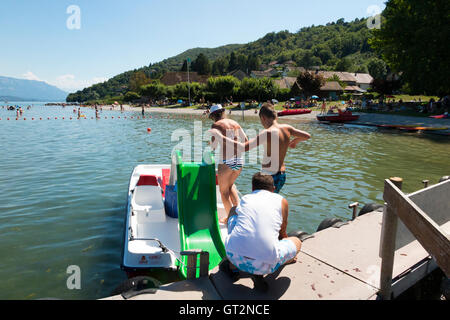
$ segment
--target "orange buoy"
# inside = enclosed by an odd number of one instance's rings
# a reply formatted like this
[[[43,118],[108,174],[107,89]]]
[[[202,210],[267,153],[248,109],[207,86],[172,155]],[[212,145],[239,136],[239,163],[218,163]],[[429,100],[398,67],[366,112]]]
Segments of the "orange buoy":
[[[151,128],[147,128],[147,132],[150,133],[151,133],[152,129]]]

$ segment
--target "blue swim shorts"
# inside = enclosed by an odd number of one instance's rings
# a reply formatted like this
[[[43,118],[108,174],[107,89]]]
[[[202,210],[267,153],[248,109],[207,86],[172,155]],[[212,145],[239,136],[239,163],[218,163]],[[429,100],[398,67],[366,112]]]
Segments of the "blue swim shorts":
[[[277,249],[277,256],[278,260],[276,264],[269,264],[264,262],[258,261],[249,257],[241,256],[228,251],[226,251],[227,256],[230,262],[241,271],[249,273],[255,275],[266,275],[271,274],[278,270],[282,265],[296,257],[297,253],[297,249],[294,243],[288,239],[284,239],[278,242]],[[237,220],[237,215],[230,217],[228,224],[228,233],[230,234],[236,224]]]
[[[284,172],[278,172],[277,174],[273,175],[272,175],[274,182],[275,189],[275,193],[280,193],[280,192],[284,185],[286,181],[286,173]]]

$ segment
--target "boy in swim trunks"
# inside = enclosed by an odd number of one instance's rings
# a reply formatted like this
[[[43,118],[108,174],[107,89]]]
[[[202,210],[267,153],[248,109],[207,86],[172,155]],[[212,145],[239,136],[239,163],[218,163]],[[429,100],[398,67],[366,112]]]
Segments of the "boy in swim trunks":
[[[296,129],[288,124],[279,124],[277,121],[277,113],[274,108],[269,102],[262,105],[259,115],[261,123],[265,129],[255,138],[245,143],[234,141],[223,135],[221,131],[211,130],[212,135],[215,136],[226,145],[239,146],[243,150],[248,151],[260,145],[264,145],[265,149],[264,157],[262,165],[262,173],[273,176],[275,188],[275,193],[279,193],[283,187],[286,181],[286,169],[284,161],[289,148],[295,148],[299,142],[307,141],[311,136],[306,132]],[[290,137],[294,137],[293,141]]]
[[[275,188],[271,176],[258,173],[253,176],[252,183],[252,193],[243,197],[239,205],[231,210],[228,219],[228,235],[225,241],[226,254],[229,261],[231,270],[235,268],[253,275],[265,275],[275,273],[283,264],[294,262],[301,249],[302,242],[296,237],[288,237],[286,232],[288,221],[288,201],[278,194],[274,193]]]
[[[234,184],[241,172],[243,167],[244,161],[242,154],[238,152],[238,148],[231,145],[230,146],[222,145],[221,155],[222,161],[218,166],[218,182],[222,200],[227,215],[232,207],[237,205],[239,201],[237,190]],[[225,113],[225,109],[220,105],[211,106],[209,117],[214,123],[211,128],[218,130],[222,135],[227,136],[234,141],[248,141],[247,137],[241,127],[236,121],[226,118]],[[217,145],[214,137],[212,137],[212,148]],[[223,219],[219,222],[226,223]]]

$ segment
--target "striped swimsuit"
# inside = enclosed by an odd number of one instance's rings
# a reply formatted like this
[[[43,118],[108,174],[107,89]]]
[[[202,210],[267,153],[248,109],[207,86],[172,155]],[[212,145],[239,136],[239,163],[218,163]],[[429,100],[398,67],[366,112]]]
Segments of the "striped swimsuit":
[[[234,171],[238,171],[242,169],[243,168],[244,160],[242,157],[239,157],[239,159],[236,155],[235,157],[228,160],[223,160],[223,164],[227,165],[230,169]]]

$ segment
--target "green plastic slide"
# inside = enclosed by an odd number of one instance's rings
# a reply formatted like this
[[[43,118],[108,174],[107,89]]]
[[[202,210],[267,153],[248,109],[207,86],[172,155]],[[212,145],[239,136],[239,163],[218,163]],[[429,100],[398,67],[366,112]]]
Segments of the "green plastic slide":
[[[177,188],[178,212],[180,232],[181,250],[184,251],[198,249],[209,252],[209,271],[218,266],[225,256],[225,247],[221,237],[217,211],[216,184],[216,174],[213,154],[208,155],[208,159],[204,159],[203,163],[184,163],[181,158],[181,153],[178,151],[176,155],[177,165]],[[181,274],[183,278],[187,278],[187,257],[183,256],[182,259],[184,265],[180,266]],[[199,267],[197,270],[197,278],[199,275]],[[200,266],[198,257],[197,266]]]

